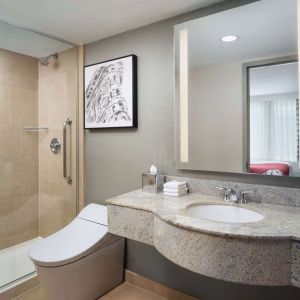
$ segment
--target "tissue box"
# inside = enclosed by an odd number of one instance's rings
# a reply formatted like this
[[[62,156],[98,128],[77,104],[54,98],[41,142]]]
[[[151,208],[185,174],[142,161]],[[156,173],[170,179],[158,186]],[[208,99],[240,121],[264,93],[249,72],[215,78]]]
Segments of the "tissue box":
[[[163,189],[163,185],[165,182],[165,176],[161,174],[142,173],[142,188],[143,192],[153,193],[157,193],[162,191]]]

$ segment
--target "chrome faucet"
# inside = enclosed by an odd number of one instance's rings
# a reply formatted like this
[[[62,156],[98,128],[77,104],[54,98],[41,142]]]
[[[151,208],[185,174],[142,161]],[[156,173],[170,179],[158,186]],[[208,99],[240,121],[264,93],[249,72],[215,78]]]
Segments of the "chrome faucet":
[[[229,202],[244,204],[248,203],[247,202],[247,195],[249,194],[253,194],[257,191],[253,189],[254,190],[243,191],[240,193],[240,197],[238,197],[237,192],[237,186],[234,187],[236,188],[232,188],[218,187],[217,185],[216,189],[224,191],[224,201]]]
[[[225,191],[224,192],[224,201],[229,202],[238,202],[236,191],[237,190],[232,188],[216,187],[216,189],[221,190]]]
[[[243,191],[242,190],[241,195],[239,203],[246,204],[247,202],[247,194],[252,194],[256,193],[256,190],[252,189],[253,190]]]

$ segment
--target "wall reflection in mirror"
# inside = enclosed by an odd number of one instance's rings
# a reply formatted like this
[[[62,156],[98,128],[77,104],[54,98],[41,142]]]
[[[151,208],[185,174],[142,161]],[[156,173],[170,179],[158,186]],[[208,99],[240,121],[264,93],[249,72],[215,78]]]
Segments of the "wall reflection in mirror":
[[[175,155],[177,168],[184,169],[239,173],[245,172],[265,175],[284,176],[300,176],[299,161],[299,138],[298,43],[297,0],[261,0],[247,5],[176,25],[174,38],[175,50]]]

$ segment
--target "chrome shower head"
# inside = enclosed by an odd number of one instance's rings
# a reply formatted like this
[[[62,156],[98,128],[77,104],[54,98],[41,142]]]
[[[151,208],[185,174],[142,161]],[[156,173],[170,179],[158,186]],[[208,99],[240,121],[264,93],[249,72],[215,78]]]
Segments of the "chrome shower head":
[[[55,54],[51,54],[47,56],[43,57],[40,58],[40,61],[41,65],[46,66],[50,65],[49,64],[49,58],[53,57],[53,58],[57,59],[58,57],[58,53],[53,53]]]

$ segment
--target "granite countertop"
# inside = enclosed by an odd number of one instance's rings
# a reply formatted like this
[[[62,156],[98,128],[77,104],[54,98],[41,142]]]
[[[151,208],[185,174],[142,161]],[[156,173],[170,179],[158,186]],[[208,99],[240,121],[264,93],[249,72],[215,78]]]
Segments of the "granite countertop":
[[[164,196],[163,193],[156,194],[144,193],[141,189],[106,200],[107,205],[115,205],[145,211],[151,212],[160,219],[176,226],[195,231],[221,236],[248,238],[281,239],[289,239],[300,240],[300,207],[295,207],[266,203],[258,203],[250,202],[246,204],[229,204],[224,202],[221,198],[195,193],[190,193],[179,198]],[[196,204],[216,204],[236,206],[258,212],[266,216],[262,221],[251,223],[237,223],[233,224],[200,219],[187,216],[186,212],[186,208]]]

